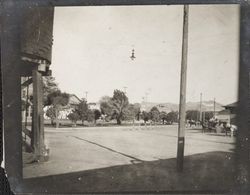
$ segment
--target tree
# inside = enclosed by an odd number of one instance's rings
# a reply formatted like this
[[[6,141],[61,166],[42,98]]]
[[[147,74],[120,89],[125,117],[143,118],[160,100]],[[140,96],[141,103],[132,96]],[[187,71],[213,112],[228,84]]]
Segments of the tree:
[[[215,113],[211,111],[207,111],[206,113],[205,111],[205,120],[211,120],[209,119],[213,118],[214,114]]]
[[[50,105],[49,104],[48,99],[48,95],[54,92],[59,90],[58,85],[55,81],[55,78],[51,76],[47,76],[43,77],[43,91],[44,97],[43,95],[44,106]]]
[[[67,116],[69,120],[71,120],[74,125],[75,127],[77,122],[80,118],[79,114],[75,111],[74,111]]]
[[[50,106],[48,110],[47,108],[46,115],[46,116],[50,118],[51,120],[51,125],[54,125],[54,121],[56,118],[56,111],[54,107],[52,105],[51,108]]]
[[[69,94],[65,93],[63,93],[59,90],[55,90],[57,91],[54,91],[51,93],[47,95],[47,101],[48,105],[52,105],[59,104],[64,106],[68,104],[69,98]]]
[[[105,115],[105,120],[108,120],[112,118],[113,110],[112,102],[111,97],[107,96],[105,96],[101,98],[100,102],[101,114]]]
[[[152,121],[156,122],[159,121],[160,117],[160,113],[157,107],[156,108],[155,106],[151,108],[150,113]]]
[[[121,124],[122,117],[124,117],[124,115],[125,111],[129,104],[128,98],[124,92],[120,90],[114,90],[113,96],[111,100],[111,102],[113,110],[113,117],[116,118],[118,126],[119,125]]]
[[[189,120],[195,120],[195,122],[198,118],[199,120],[200,112],[197,110],[187,110],[186,113],[186,119]]]
[[[101,116],[101,112],[99,110],[95,109],[94,112],[94,122],[96,125],[96,120],[98,120]]]
[[[166,120],[167,122],[167,113],[164,111],[160,112],[160,115],[159,116],[162,121],[163,125],[165,122]]]
[[[127,108],[124,112],[124,118],[127,120],[133,120],[137,119],[137,120],[139,119],[140,111],[140,105],[138,104],[129,104]]]
[[[76,110],[79,116],[80,116],[80,119],[82,122],[83,125],[84,123],[85,122],[83,121],[88,120],[88,114],[89,110],[87,102],[84,98],[77,106]]]
[[[47,100],[48,105],[52,105],[55,110],[55,114],[56,126],[58,129],[59,125],[59,121],[58,119],[59,113],[62,108],[63,107],[67,105],[69,101],[69,94],[65,93],[63,93],[59,90],[53,92],[49,94],[48,93]]]
[[[92,122],[95,121],[95,117],[94,112],[93,110],[88,109],[87,114],[87,120],[88,122]]]
[[[166,120],[172,124],[174,122],[178,122],[178,111],[172,111],[167,114],[167,119]]]
[[[141,114],[141,117],[144,121],[145,124],[150,118],[150,113],[149,113],[145,111],[144,110]]]
[[[112,98],[111,98],[107,96],[103,97],[100,101],[101,109],[102,113],[106,115],[109,119],[115,119],[117,120],[117,124],[120,125],[122,120],[125,116],[129,103],[128,98],[124,92],[119,90],[114,90]]]
[[[134,109],[135,112],[135,114],[136,120],[140,121],[138,120],[140,120],[141,110],[141,105],[139,103],[135,103],[134,105],[135,111]]]

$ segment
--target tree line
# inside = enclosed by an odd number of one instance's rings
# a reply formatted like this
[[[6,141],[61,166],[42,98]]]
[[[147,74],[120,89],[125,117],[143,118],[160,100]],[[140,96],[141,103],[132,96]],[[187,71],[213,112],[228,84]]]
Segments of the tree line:
[[[93,110],[89,108],[88,103],[85,99],[82,99],[80,103],[67,115],[67,118],[72,121],[73,124],[75,124],[80,120],[84,125],[84,121],[92,122],[96,123],[96,119],[97,120],[101,118],[106,121],[116,120],[117,125],[121,125],[123,121],[136,121],[143,120],[145,123],[150,120],[154,122],[158,122],[162,121],[163,125],[166,122],[170,123],[177,122],[178,112],[172,112],[168,113],[164,112],[160,112],[157,107],[153,107],[149,112],[141,111],[140,103],[130,104],[127,95],[123,91],[116,89],[111,97],[109,96],[103,96],[100,100],[100,110],[96,109]],[[51,120],[52,124],[56,124],[57,128],[59,125],[59,119],[58,121],[59,112],[64,109],[68,105],[70,94],[61,92],[53,77],[47,77],[44,81],[44,106],[49,106],[49,108],[46,112],[46,116],[48,116]]]
[[[174,111],[168,112],[160,111],[156,106],[152,107],[149,111],[142,110],[139,103],[134,104],[130,103],[126,93],[120,90],[115,89],[112,96],[104,96],[99,100],[100,106],[100,110],[96,109],[93,110],[89,108],[88,103],[85,99],[82,99],[78,105],[76,105],[72,112],[67,115],[67,118],[72,121],[73,125],[80,121],[84,124],[84,121],[93,122],[95,125],[97,120],[101,118],[106,121],[116,120],[117,125],[121,125],[123,121],[136,121],[143,120],[145,124],[146,122],[151,121],[155,123],[170,124],[178,121],[178,111]],[[59,89],[58,85],[53,77],[44,77],[43,82],[44,97],[43,98],[44,102],[44,106],[49,106],[49,109],[47,109],[46,114],[51,120],[51,124],[56,124],[57,128],[59,126],[59,122],[58,117],[60,112],[68,106],[69,102],[70,94],[63,92]],[[198,110],[188,110],[186,114],[186,120],[198,120],[200,114]],[[213,112],[205,112],[205,119],[208,120],[213,117]],[[25,106],[23,104],[23,109]],[[32,100],[32,96],[30,99]]]

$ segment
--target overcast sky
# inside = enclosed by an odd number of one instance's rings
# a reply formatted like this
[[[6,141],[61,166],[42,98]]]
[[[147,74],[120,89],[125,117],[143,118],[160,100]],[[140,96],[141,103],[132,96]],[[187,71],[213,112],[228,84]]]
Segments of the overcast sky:
[[[61,90],[75,94],[81,98],[85,96],[85,91],[88,91],[88,102],[99,101],[100,97],[107,95],[112,96],[113,89],[126,89],[130,102],[141,102],[147,91],[149,91],[148,102],[179,102],[181,51],[183,11],[183,6],[115,6],[113,7],[61,7],[55,9],[54,26],[54,43],[51,70]],[[189,41],[187,95],[187,101],[199,101],[201,91],[205,100],[211,100],[215,97],[218,102],[225,104],[233,102],[237,100],[238,70],[239,14],[238,5],[218,5],[200,6],[190,6],[189,15]],[[133,61],[129,58],[134,47],[136,59]]]

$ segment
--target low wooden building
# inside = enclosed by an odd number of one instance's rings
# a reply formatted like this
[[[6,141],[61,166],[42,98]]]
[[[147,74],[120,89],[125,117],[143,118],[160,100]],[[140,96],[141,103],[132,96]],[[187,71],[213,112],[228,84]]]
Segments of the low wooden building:
[[[218,112],[216,116],[217,119],[222,122],[225,122],[236,125],[236,114],[237,102],[234,102],[234,103],[223,106],[225,109],[221,111]]]
[[[67,116],[72,112],[77,108],[77,105],[82,101],[74,94],[70,94],[69,97],[69,101],[67,105],[63,107],[61,111],[60,110],[58,118],[61,119],[68,119]],[[46,106],[44,109],[44,118],[46,119],[50,119],[46,114],[46,112],[50,107],[51,106]]]

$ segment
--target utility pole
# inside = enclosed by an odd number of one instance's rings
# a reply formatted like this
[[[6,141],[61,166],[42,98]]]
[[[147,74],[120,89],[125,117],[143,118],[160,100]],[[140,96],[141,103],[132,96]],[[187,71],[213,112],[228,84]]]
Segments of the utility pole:
[[[148,100],[148,94],[150,93],[146,92],[145,95],[145,100],[146,104]]]
[[[126,95],[126,91],[127,87],[126,86],[122,88],[124,88],[124,92]]]
[[[188,13],[189,9],[188,5],[184,5],[183,22],[183,29],[182,50],[181,71],[180,92],[179,115],[178,134],[177,157],[177,171],[182,172],[183,168],[184,155],[185,135],[185,127],[186,107],[186,90],[187,70],[187,63],[188,43]]]
[[[216,108],[215,110],[216,104],[216,99],[214,97],[214,120],[215,118],[215,112]]]
[[[200,93],[200,122],[202,122],[202,93]]]
[[[88,91],[85,91],[85,96],[87,102]]]

